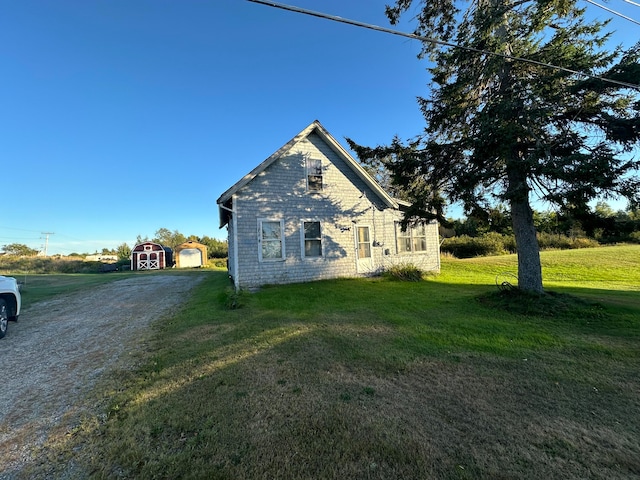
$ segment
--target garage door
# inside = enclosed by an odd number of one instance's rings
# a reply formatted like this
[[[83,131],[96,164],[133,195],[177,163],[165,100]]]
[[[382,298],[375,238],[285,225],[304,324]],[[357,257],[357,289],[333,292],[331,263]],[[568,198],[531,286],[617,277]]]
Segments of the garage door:
[[[181,268],[197,267],[201,267],[203,264],[202,254],[201,250],[193,248],[188,249],[183,249],[178,253],[179,257],[179,261],[178,262]]]

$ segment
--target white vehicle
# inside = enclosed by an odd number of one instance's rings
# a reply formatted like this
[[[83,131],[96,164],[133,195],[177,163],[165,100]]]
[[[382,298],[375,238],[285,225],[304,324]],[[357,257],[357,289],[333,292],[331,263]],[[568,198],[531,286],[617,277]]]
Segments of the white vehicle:
[[[15,278],[11,277],[0,276],[0,338],[2,338],[6,335],[8,323],[8,320],[17,321],[20,313],[21,305],[21,297],[18,284]]]

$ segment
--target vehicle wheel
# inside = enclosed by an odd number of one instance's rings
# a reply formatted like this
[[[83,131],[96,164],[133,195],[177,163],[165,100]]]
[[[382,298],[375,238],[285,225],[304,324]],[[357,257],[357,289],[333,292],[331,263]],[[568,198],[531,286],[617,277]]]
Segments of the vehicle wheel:
[[[7,306],[5,300],[0,299],[0,338],[2,338],[6,335],[8,323],[8,311]]]

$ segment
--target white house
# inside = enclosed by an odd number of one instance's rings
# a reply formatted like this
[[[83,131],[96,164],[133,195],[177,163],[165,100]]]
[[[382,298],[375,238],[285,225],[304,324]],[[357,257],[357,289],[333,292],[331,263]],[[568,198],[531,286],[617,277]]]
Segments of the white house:
[[[254,288],[261,285],[300,282],[331,278],[365,276],[378,273],[395,264],[408,263],[427,271],[440,271],[438,225],[434,221],[403,231],[400,226],[404,204],[388,195],[380,186],[316,120],[302,131],[221,195],[218,200],[221,227],[228,226],[229,274],[236,288]]]

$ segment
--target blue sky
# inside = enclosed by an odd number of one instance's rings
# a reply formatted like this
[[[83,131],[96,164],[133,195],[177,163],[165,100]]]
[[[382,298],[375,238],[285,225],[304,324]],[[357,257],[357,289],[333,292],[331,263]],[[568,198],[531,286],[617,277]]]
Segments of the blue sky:
[[[137,235],[152,236],[160,228],[225,239],[227,231],[218,229],[216,200],[220,194],[316,118],[341,142],[346,136],[366,145],[386,143],[396,134],[405,139],[420,133],[425,124],[414,99],[426,93],[426,62],[415,59],[421,45],[408,39],[297,14],[241,0],[1,0],[0,7],[0,164],[2,168],[2,198],[0,202],[0,246],[18,242],[39,249],[44,245],[44,232],[51,232],[47,253],[95,252],[127,242],[132,247]],[[285,3],[388,27],[384,14],[385,0],[291,0]],[[631,45],[639,36],[640,26],[616,17],[612,25],[614,42]],[[639,20],[640,7],[618,0],[611,0],[607,6]],[[585,3],[591,14],[605,19],[613,15]]]

